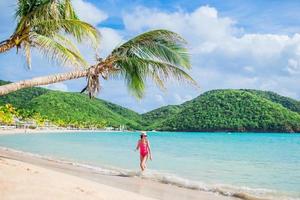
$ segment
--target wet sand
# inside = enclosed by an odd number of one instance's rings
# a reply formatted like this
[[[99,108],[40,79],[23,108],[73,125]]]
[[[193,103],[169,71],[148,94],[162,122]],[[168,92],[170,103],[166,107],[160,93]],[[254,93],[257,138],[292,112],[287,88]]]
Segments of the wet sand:
[[[37,157],[22,153],[9,150],[4,148],[0,148],[0,199],[6,200],[7,199],[108,199],[106,200],[115,199],[132,200],[136,199],[143,200],[149,200],[153,199],[160,200],[192,200],[196,199],[207,200],[233,200],[237,198],[223,196],[215,193],[188,189],[144,179],[137,177],[127,177],[104,175],[100,174],[93,170],[82,167],[47,159]]]

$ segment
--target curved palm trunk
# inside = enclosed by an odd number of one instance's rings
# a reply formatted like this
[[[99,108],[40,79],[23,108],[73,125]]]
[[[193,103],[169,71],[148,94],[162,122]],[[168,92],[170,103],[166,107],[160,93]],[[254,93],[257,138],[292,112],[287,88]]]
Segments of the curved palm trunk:
[[[7,51],[11,49],[16,45],[14,41],[10,40],[7,40],[0,43],[0,53],[6,52]]]
[[[0,86],[0,96],[22,89],[37,86],[46,85],[50,84],[79,78],[88,76],[89,70],[89,69],[85,70],[80,70],[64,73],[40,77],[35,78],[21,81],[4,85]]]

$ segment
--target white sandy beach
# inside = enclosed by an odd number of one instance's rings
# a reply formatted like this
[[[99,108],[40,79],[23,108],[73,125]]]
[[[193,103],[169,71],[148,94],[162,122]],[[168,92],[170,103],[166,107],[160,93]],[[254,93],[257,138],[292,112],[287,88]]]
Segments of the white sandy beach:
[[[4,200],[15,199],[98,199],[117,200],[121,199],[140,200],[154,200],[150,198],[127,191],[112,187],[74,176],[50,170],[30,164],[10,159],[0,158],[0,199]]]
[[[0,148],[0,200],[21,199],[82,199],[129,200],[136,200],[134,199],[145,200],[156,199],[167,200],[171,199],[178,200],[191,200],[195,199],[208,200],[228,200],[234,198],[217,195],[213,193],[186,189],[175,186],[160,183],[148,180],[137,178],[120,177],[99,175],[89,171],[84,170],[78,167],[60,163],[54,161],[38,158],[9,150]]]

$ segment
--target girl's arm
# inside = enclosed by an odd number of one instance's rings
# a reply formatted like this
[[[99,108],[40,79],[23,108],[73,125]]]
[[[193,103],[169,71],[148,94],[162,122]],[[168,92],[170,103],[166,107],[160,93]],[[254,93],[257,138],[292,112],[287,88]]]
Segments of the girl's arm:
[[[135,151],[137,151],[139,149],[140,145],[140,140],[139,140],[136,147]]]
[[[149,153],[149,157],[151,161],[152,159],[152,155],[150,146],[150,142],[148,140],[147,143],[148,144],[147,146]]]

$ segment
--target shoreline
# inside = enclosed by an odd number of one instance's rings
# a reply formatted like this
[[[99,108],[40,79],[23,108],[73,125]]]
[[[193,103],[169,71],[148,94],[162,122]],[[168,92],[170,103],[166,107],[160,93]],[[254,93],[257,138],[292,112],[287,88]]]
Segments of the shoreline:
[[[137,195],[139,199],[146,200],[146,199],[167,200],[172,199],[176,200],[187,199],[192,200],[196,199],[211,200],[234,200],[238,198],[235,198],[221,195],[216,193],[194,190],[183,188],[176,186],[157,182],[137,177],[131,177],[107,175],[101,174],[89,169],[67,163],[63,163],[50,159],[30,155],[25,152],[20,152],[1,147],[0,148],[0,171],[3,172],[2,178],[0,175],[0,183],[4,181],[5,185],[5,179],[10,180],[10,179],[14,180],[18,176],[25,176],[26,174],[20,174],[19,170],[15,169],[13,173],[8,178],[3,167],[3,162],[7,162],[24,168],[30,166],[31,171],[43,171],[47,174],[59,173],[59,175],[53,175],[58,182],[51,183],[61,189],[62,185],[61,180],[63,180],[64,185],[69,184],[68,180],[76,177],[77,179],[78,187],[83,188],[82,190],[87,191],[89,189],[84,186],[91,184],[89,187],[100,187],[97,197],[103,193],[107,198],[102,199],[117,199],[115,192],[107,194],[101,190],[107,190],[106,186],[113,190],[120,190],[125,191],[125,197],[123,195],[121,199],[129,199],[127,200],[136,199],[134,195]],[[30,183],[26,183],[27,190],[30,191],[32,189]],[[7,170],[13,170],[11,165]],[[18,188],[17,185],[12,185],[13,188]],[[0,197],[6,194],[2,194],[0,189]],[[130,198],[125,198],[126,194],[130,196]],[[70,197],[64,198],[65,199],[73,199]],[[7,197],[14,194],[9,193]],[[39,179],[43,179],[43,177],[39,177]],[[46,180],[38,180],[42,182]],[[93,182],[91,183],[85,183],[87,182]],[[87,195],[86,198],[90,198]]]
[[[106,133],[115,132],[129,132],[127,131],[108,130],[98,129],[34,129],[16,128],[11,128],[9,129],[0,129],[0,135],[15,134],[29,134],[48,133],[77,133],[75,132],[81,133],[85,132],[89,133],[96,132],[102,132]]]
[[[125,133],[140,132],[138,131],[130,131],[126,130],[122,131],[117,130],[113,130],[93,129],[31,129],[17,128],[14,128],[10,129],[0,129],[0,135],[4,135],[23,134],[32,134],[51,133],[122,133],[127,132]],[[251,133],[256,134],[264,134],[268,133],[273,134],[282,134],[293,135],[300,134],[300,133],[295,133],[289,132],[291,133],[285,132],[237,132],[217,131],[209,132],[201,131],[187,131],[185,132],[206,133],[218,133],[237,134]],[[180,131],[156,131],[153,133],[158,132],[176,133]],[[152,131],[146,131],[149,132],[154,132]]]
[[[118,133],[123,132],[121,133],[128,132],[140,132],[136,130],[131,131],[127,130],[119,131],[121,130],[115,130],[95,129],[76,129],[58,128],[59,129],[48,128],[50,129],[44,128],[31,129],[27,128],[28,129],[22,128],[10,128],[2,129],[0,127],[0,135],[17,134],[28,134],[49,133],[95,133],[93,132],[102,133]],[[217,131],[204,131],[199,130],[201,131],[184,131],[182,132],[187,132],[212,133],[220,133],[237,134],[235,133],[242,134],[246,133],[261,134],[269,133],[272,134],[284,134],[291,135],[300,134],[300,132],[276,132],[256,131],[248,131],[250,132],[244,131],[240,132],[236,131],[221,130]],[[175,133],[180,132],[182,131],[146,131],[149,132],[162,132]]]

